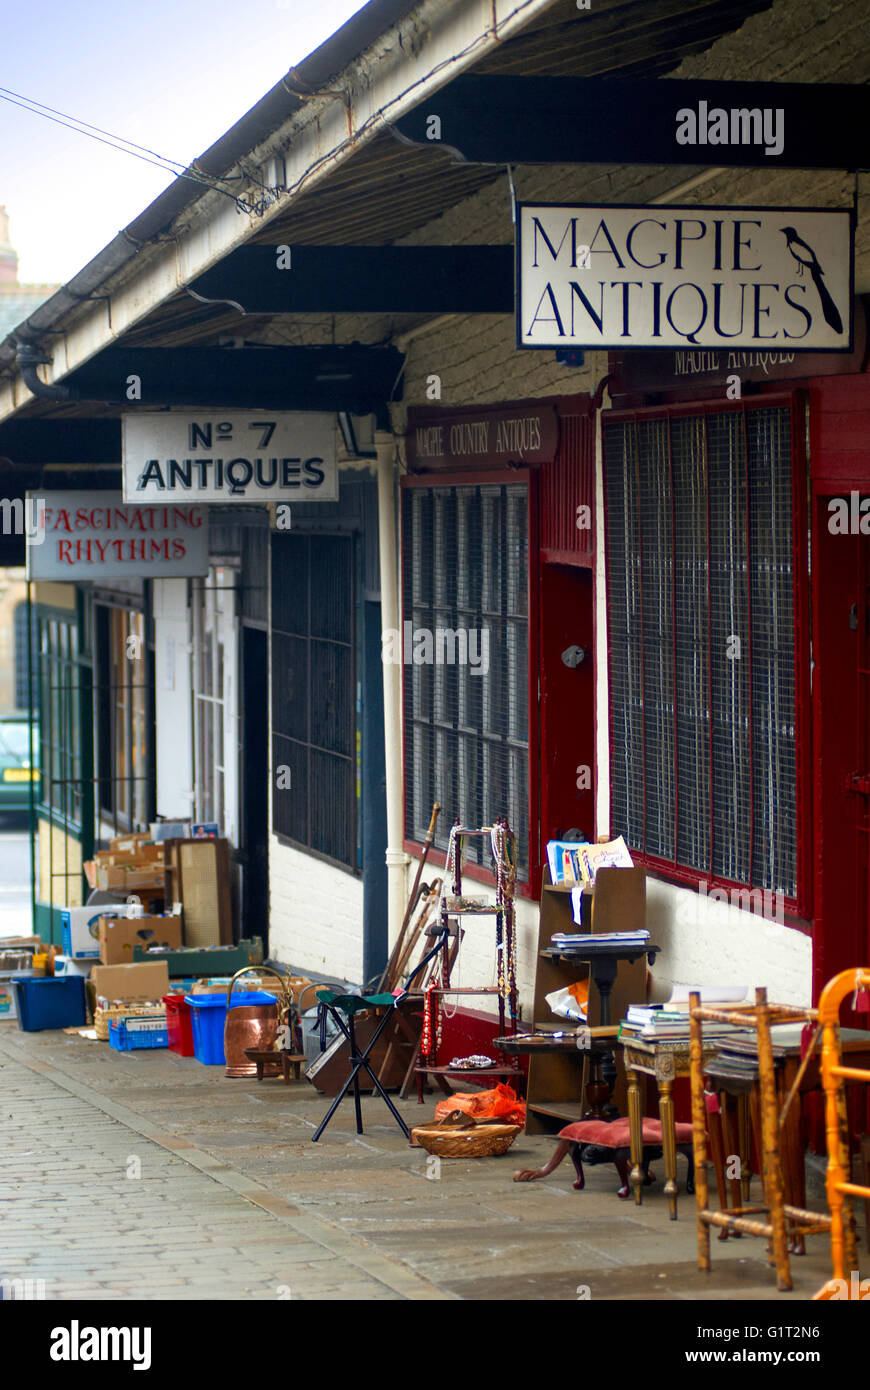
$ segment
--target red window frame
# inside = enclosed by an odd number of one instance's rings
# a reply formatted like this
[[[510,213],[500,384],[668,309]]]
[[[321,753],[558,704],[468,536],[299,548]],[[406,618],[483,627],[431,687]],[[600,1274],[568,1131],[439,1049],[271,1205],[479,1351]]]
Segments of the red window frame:
[[[540,508],[538,471],[526,468],[478,469],[467,472],[433,473],[406,475],[400,479],[400,489],[450,487],[522,483],[526,485],[528,513],[528,559],[527,582],[528,636],[528,756],[529,882],[515,884],[517,896],[537,901],[540,896],[541,868],[540,837],[540,758],[538,670],[540,665],[539,636]],[[405,792],[405,714],[403,697],[402,706],[403,811],[403,847],[406,853],[420,857],[423,847],[420,842],[407,835]],[[400,589],[399,622],[403,621],[405,612],[403,507],[399,507],[400,558]],[[463,876],[490,886],[495,884],[495,877],[488,869],[467,862],[463,867]],[[444,806],[443,814],[453,817],[453,808]]]
[[[744,400],[705,400],[602,412],[602,457],[604,431],[610,422],[646,421],[692,415],[709,415],[788,406],[791,416],[792,578],[794,634],[796,855],[796,897],[785,897],[784,910],[798,919],[796,926],[811,920],[813,884],[812,865],[812,745],[810,660],[808,482],[806,446],[807,422],[807,392],[798,389],[785,392],[765,392]],[[749,890],[749,885],[646,852],[634,845],[630,846],[634,861],[647,867],[664,880],[695,887]],[[608,779],[613,747],[611,648],[608,632]],[[606,543],[604,547],[605,595],[610,595]],[[607,474],[603,468],[605,519],[607,514]],[[750,611],[749,658],[751,662],[751,615]],[[712,817],[709,828],[712,842],[714,823]],[[679,780],[677,776],[676,805],[679,800]],[[610,826],[612,833],[619,833],[619,827]]]

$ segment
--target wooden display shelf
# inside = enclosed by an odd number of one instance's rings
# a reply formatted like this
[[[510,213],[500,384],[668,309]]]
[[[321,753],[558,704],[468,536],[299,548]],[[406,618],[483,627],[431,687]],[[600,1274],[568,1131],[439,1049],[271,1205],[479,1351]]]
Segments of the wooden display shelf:
[[[499,994],[499,986],[465,987],[454,987],[449,985],[445,987],[441,986],[437,986],[432,989],[432,993],[443,995],[482,995]]]
[[[582,1108],[579,1101],[541,1099],[534,1101],[527,1100],[527,1133],[544,1133],[552,1131],[554,1126],[546,1121],[558,1120],[564,1125],[582,1120]],[[531,1114],[540,1122],[536,1128],[530,1128],[528,1120]]]
[[[632,931],[646,926],[646,874],[644,868],[618,869],[600,869],[594,889],[584,894],[582,926],[574,922],[571,892],[574,885],[551,885],[546,871],[541,896],[533,1012],[536,1028],[569,1029],[578,1026],[573,1020],[558,1021],[546,1001],[546,995],[579,981],[590,979],[589,963],[542,955],[556,933]],[[584,1053],[576,1047],[529,1054],[529,1070],[527,1094],[527,1133],[553,1132],[557,1120],[567,1123],[580,1117],[580,1094]],[[646,955],[641,949],[633,963],[621,962],[610,998],[611,1020],[621,1020],[629,1004],[646,1001]],[[590,981],[587,1023],[593,1034],[601,1025],[601,999],[594,982]],[[620,1070],[611,1100],[621,1113],[627,1114],[627,1097],[624,1074]]]

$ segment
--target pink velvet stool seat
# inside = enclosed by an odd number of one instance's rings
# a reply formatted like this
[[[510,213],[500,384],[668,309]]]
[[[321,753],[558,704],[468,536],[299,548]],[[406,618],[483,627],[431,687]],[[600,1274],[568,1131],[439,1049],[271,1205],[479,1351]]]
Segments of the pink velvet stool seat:
[[[581,1191],[585,1185],[582,1162],[594,1165],[606,1162],[614,1162],[621,1181],[618,1196],[625,1200],[630,1194],[629,1178],[630,1164],[630,1121],[626,1118],[620,1118],[610,1122],[595,1119],[574,1122],[566,1126],[554,1137],[563,1144],[567,1144],[577,1175],[574,1187]],[[643,1157],[641,1162],[645,1185],[651,1184],[655,1178],[648,1172],[651,1160],[662,1157],[662,1127],[660,1119],[644,1118],[642,1124]],[[694,1192],[694,1172],[691,1123],[676,1123],[675,1127],[676,1149],[687,1157],[688,1166],[687,1192]]]

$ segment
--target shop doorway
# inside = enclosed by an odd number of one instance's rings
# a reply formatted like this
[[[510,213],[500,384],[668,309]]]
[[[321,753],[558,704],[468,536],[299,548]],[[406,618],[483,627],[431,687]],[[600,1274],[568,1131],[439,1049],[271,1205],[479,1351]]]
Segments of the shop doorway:
[[[546,563],[542,567],[541,600],[541,861],[546,864],[546,842],[573,831],[592,841],[595,835],[594,749],[595,745],[594,678],[593,572],[581,565]]]
[[[245,625],[242,630],[242,779],[240,856],[242,864],[242,935],[248,938],[256,934],[263,939],[265,950],[268,946],[268,757],[267,634],[265,630]]]
[[[814,997],[835,973],[870,961],[870,535],[832,531],[830,497],[816,497],[814,587],[814,665],[816,884],[814,951]],[[841,1016],[844,1024],[867,1027],[867,1014],[852,1015],[845,1007]]]

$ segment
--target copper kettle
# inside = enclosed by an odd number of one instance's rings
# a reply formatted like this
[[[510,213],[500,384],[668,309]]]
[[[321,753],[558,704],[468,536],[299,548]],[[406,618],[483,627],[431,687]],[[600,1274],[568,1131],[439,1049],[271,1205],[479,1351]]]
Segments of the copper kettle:
[[[224,1042],[226,1076],[235,1078],[256,1076],[256,1064],[245,1055],[246,1048],[262,1051],[276,1051],[280,1024],[292,1000],[282,975],[267,965],[247,966],[235,973],[228,987]],[[230,1006],[233,988],[237,979],[252,970],[274,974],[282,983],[281,997],[270,1003]]]

